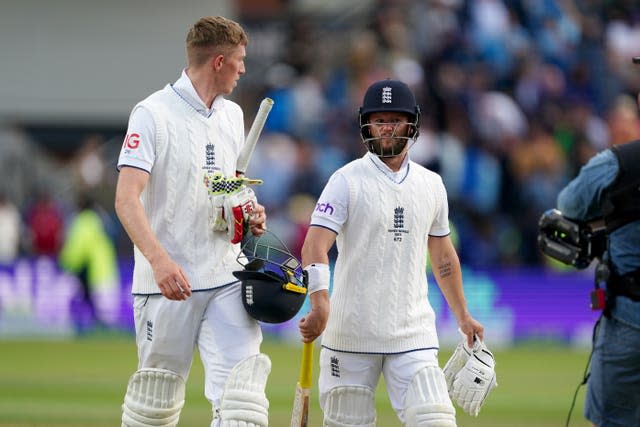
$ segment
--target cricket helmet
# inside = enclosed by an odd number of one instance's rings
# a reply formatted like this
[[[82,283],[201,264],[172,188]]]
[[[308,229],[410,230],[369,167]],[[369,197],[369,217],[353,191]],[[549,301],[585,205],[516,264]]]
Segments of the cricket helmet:
[[[419,134],[419,129],[420,109],[416,102],[414,95],[410,88],[404,83],[397,80],[385,79],[374,83],[368,88],[364,96],[363,103],[359,110],[359,121],[361,138],[369,151],[381,157],[388,157],[398,155],[408,143],[413,144],[416,140]],[[397,151],[390,154],[382,152],[379,142],[380,138],[372,136],[371,129],[371,125],[368,121],[370,114],[375,112],[399,112],[406,113],[409,117],[409,129],[405,135],[396,135],[394,130],[394,138],[404,140]]]
[[[280,323],[290,320],[298,313],[304,302],[307,293],[308,283],[306,274],[303,270],[300,262],[274,233],[266,231],[262,236],[254,236],[249,233],[242,242],[241,251],[237,258],[238,263],[243,266],[245,270],[232,272],[242,283],[242,299],[244,307],[250,316],[257,320],[268,323]]]

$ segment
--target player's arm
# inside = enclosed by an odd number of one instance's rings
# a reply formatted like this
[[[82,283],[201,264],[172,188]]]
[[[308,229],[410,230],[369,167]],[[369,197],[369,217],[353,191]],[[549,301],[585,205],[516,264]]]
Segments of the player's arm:
[[[311,226],[308,231],[302,249],[302,264],[309,274],[311,311],[300,320],[299,327],[303,342],[312,342],[323,332],[327,322],[330,308],[328,288],[329,284],[329,260],[328,253],[336,239],[336,232],[320,226]],[[320,290],[313,291],[317,286]]]
[[[155,281],[163,295],[167,298],[173,300],[183,300],[192,294],[190,285],[182,270],[169,256],[158,240],[151,228],[140,200],[140,196],[149,179],[149,173],[141,169],[124,166],[120,171],[116,188],[115,203],[115,209],[119,219],[133,243],[141,252],[149,262],[153,269]]]
[[[443,369],[449,395],[464,411],[473,416],[477,416],[490,391],[497,386],[494,357],[483,342],[483,334],[484,330],[481,324],[471,317],[468,311],[462,285],[462,275],[460,263],[457,254],[449,236],[441,237],[429,236],[428,247],[435,278],[457,320],[460,330],[466,337],[466,347],[462,342],[458,345],[452,356],[447,362]]]
[[[438,285],[442,292],[449,306],[452,310],[456,318],[461,331],[467,336],[467,343],[472,348],[474,334],[482,340],[484,329],[481,324],[472,318],[468,310],[462,284],[462,275],[461,266],[454,246],[449,235],[441,237],[429,236],[428,243],[428,249],[434,276]]]

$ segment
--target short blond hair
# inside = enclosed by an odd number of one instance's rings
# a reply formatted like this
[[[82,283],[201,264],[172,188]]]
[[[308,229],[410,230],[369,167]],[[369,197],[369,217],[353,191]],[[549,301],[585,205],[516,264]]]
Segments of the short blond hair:
[[[192,26],[187,35],[186,40],[187,57],[190,65],[199,66],[203,64],[210,58],[215,55],[227,53],[231,49],[241,45],[245,47],[248,43],[248,36],[240,24],[227,18],[220,16],[208,16],[200,19]]]

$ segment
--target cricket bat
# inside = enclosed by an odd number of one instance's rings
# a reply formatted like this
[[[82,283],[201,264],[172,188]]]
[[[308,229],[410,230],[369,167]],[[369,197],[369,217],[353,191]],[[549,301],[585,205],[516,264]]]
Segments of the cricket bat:
[[[274,103],[274,101],[270,98],[264,98],[261,102],[258,111],[249,131],[247,135],[243,149],[237,161],[236,176],[240,177],[244,176],[261,132],[268,116]]]
[[[307,427],[308,423],[308,418],[312,380],[312,374],[314,347],[313,341],[308,343],[304,343],[303,348],[302,360],[299,379],[297,383],[294,400],[290,427]]]

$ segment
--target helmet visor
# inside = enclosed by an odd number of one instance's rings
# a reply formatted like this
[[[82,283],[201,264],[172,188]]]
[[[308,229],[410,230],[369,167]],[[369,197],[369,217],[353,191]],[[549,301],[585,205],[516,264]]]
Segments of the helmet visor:
[[[283,242],[273,232],[267,231],[260,236],[247,235],[243,241],[242,248],[237,260],[246,270],[268,272],[273,273],[281,277],[286,281],[294,281],[301,286],[303,283],[303,276],[301,263],[289,250]]]

